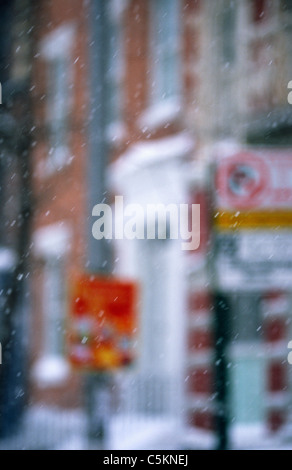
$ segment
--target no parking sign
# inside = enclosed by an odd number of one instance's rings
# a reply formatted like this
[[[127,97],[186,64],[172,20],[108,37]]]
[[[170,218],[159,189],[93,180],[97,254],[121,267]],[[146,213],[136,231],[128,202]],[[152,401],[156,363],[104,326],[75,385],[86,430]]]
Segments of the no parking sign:
[[[215,247],[215,284],[219,289],[224,290],[236,289],[251,290],[292,287],[292,151],[246,149],[217,160],[215,175],[214,212],[213,223]]]

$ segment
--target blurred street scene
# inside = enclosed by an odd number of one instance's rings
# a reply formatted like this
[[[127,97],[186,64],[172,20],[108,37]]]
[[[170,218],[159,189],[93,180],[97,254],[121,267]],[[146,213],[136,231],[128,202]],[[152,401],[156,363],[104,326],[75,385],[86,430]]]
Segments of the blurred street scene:
[[[0,346],[0,449],[287,449],[292,448],[292,346],[292,0],[45,0],[0,0]],[[176,237],[175,216],[177,207],[181,229],[185,204],[191,209],[186,215],[189,238],[192,234],[194,243],[190,250],[185,237]],[[143,214],[159,205],[161,209],[151,214],[154,230],[150,235]],[[201,210],[195,227],[193,205]],[[195,236],[199,229],[200,243],[195,247]]]

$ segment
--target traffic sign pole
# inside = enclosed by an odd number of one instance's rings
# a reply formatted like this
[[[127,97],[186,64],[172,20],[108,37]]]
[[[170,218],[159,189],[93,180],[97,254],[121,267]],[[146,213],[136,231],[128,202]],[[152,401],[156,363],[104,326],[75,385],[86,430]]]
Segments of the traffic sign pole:
[[[230,339],[229,329],[230,327],[230,307],[228,301],[227,296],[217,292],[214,296],[215,318],[215,369],[215,381],[216,403],[216,419],[215,419],[217,443],[217,450],[227,450],[229,447],[229,410],[228,405],[229,401],[228,390],[228,370],[227,365],[228,363],[227,350]]]
[[[87,177],[88,181],[88,200],[89,208],[87,244],[87,268],[91,273],[107,274],[111,272],[111,264],[110,247],[106,239],[95,240],[92,235],[92,209],[97,204],[106,202],[107,198],[106,177],[106,168],[108,160],[108,144],[106,134],[106,119],[107,111],[106,100],[107,94],[106,77],[109,54],[109,33],[107,7],[109,3],[102,0],[90,0],[88,17],[89,23],[89,72],[90,82],[89,87],[90,91],[89,95],[90,99],[89,106],[88,161]],[[86,394],[88,417],[88,436],[92,446],[102,449],[107,448],[109,412],[102,409],[102,403],[98,397],[110,394],[110,376],[105,373],[91,374],[88,378],[86,388]]]

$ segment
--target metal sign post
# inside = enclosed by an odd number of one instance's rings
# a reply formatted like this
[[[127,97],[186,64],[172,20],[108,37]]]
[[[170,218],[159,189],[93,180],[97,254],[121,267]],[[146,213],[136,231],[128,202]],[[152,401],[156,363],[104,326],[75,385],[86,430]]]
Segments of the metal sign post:
[[[227,349],[229,342],[230,309],[226,295],[218,293],[214,295],[215,319],[214,329],[215,341],[215,382],[216,404],[216,416],[215,421],[217,440],[217,450],[227,450],[229,446],[229,410],[228,406],[229,402],[228,389],[228,371],[227,366],[228,362],[227,353]]]
[[[108,161],[108,146],[106,132],[107,100],[107,89],[106,78],[109,55],[109,48],[108,3],[103,0],[90,0],[88,13],[89,25],[89,76],[90,80],[89,87],[89,108],[88,159],[88,216],[87,258],[87,268],[91,273],[108,274],[111,270],[111,260],[110,249],[107,239],[95,240],[92,235],[92,210],[94,206],[107,201],[106,174],[106,168]],[[88,435],[91,442],[99,448],[107,448],[107,429],[109,417],[101,410],[102,406],[97,404],[99,392],[110,394],[109,386],[110,378],[104,374],[90,374],[87,381],[86,394],[88,417]]]

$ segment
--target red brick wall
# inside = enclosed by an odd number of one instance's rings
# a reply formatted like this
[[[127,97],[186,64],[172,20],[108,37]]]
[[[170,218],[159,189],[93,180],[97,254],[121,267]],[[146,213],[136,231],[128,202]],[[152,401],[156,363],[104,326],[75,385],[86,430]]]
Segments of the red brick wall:
[[[84,8],[84,3],[76,0],[66,0],[62,2],[40,0],[34,5],[35,25],[34,40],[35,48],[34,52],[32,94],[33,101],[35,122],[33,155],[34,177],[33,181],[35,209],[33,225],[34,234],[39,228],[64,221],[69,225],[72,231],[72,238],[66,265],[67,269],[64,281],[68,285],[70,281],[69,274],[72,269],[80,269],[84,267],[85,261],[85,238],[87,227],[86,184],[86,145],[87,93],[87,59],[86,12]],[[76,31],[75,40],[72,49],[72,106],[69,125],[68,135],[70,155],[74,156],[70,164],[66,165],[59,171],[46,175],[43,169],[48,155],[49,145],[46,124],[46,109],[48,97],[47,90],[47,67],[46,62],[40,53],[42,40],[51,32],[61,25],[70,22],[75,25]],[[35,257],[32,284],[33,324],[31,338],[31,367],[35,364],[36,360],[42,353],[44,324],[42,306],[43,274],[41,259]],[[66,382],[60,387],[39,388],[33,379],[31,383],[31,402],[39,401],[67,407],[76,406],[80,403],[80,377],[73,372]]]

